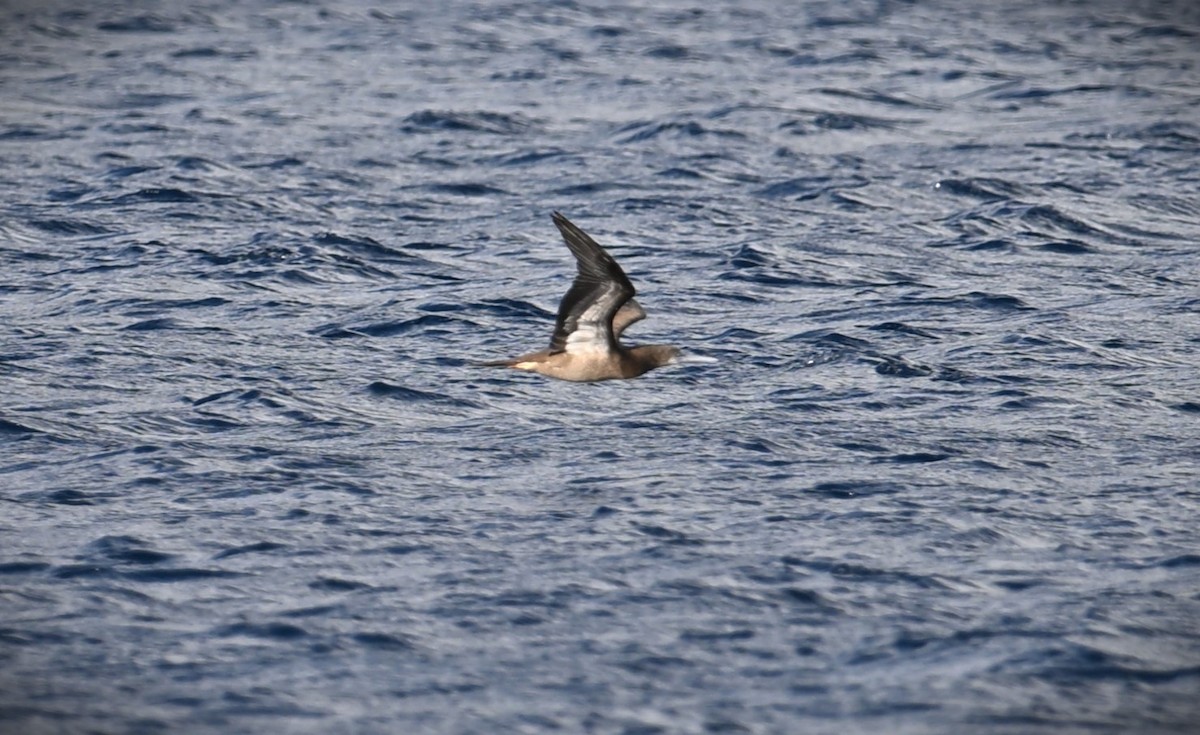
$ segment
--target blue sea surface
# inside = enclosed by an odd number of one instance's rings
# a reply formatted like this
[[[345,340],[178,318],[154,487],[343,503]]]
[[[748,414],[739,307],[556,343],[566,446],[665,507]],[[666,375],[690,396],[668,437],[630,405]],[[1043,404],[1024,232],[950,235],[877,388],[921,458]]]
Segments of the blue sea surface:
[[[0,8],[0,734],[679,733],[1197,733],[1200,710],[1200,7],[1189,0],[840,1],[528,0],[441,3],[13,0]],[[544,348],[575,265],[548,216],[559,209],[609,249],[629,274],[649,315],[625,340],[680,345],[687,358],[635,380],[580,385],[473,364]]]

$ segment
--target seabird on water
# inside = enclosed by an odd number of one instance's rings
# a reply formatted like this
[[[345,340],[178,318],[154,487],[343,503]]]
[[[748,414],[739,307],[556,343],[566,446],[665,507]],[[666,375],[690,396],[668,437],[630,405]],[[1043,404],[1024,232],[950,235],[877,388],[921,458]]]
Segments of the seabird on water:
[[[569,381],[593,381],[634,378],[652,369],[668,364],[680,354],[679,348],[666,345],[649,345],[626,348],[617,341],[625,328],[645,317],[646,313],[634,298],[635,289],[616,261],[596,242],[559,212],[554,212],[552,218],[577,261],[578,271],[574,282],[560,302],[555,328],[548,349],[507,360],[488,362],[482,365],[519,369]]]

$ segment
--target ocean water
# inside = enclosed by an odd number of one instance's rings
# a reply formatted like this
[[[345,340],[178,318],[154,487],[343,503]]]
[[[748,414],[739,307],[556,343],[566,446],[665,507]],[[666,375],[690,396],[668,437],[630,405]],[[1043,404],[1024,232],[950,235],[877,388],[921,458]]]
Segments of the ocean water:
[[[565,0],[444,3],[12,0],[0,8],[0,733],[1195,733],[1200,715],[1200,14],[1193,2],[1042,1],[656,2]],[[649,315],[625,339],[681,345],[690,359],[634,380],[575,385],[471,364],[544,347],[574,266],[548,216],[559,209],[623,263]]]

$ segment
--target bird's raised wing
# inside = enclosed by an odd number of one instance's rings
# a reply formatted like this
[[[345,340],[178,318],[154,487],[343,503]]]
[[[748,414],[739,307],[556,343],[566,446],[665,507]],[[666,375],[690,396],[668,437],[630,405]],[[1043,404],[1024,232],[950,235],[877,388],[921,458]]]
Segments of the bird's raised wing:
[[[553,212],[553,220],[577,261],[578,271],[574,282],[561,301],[550,346],[550,352],[608,352],[616,349],[616,336],[613,329],[613,317],[621,307],[635,295],[635,289],[616,261],[593,239],[558,212]],[[637,319],[623,323],[622,328]]]

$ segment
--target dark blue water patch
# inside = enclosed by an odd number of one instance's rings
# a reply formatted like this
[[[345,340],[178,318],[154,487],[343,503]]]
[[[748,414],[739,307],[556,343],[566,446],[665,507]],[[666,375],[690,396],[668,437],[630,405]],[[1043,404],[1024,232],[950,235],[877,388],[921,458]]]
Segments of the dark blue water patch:
[[[780,452],[781,450],[786,451],[785,447],[775,442],[759,438],[743,440],[734,440],[729,442],[729,445],[744,450],[761,454],[775,454]],[[769,464],[765,460],[764,463]]]
[[[1009,199],[996,202],[989,201],[954,213],[944,218],[940,222],[955,232],[956,237],[934,240],[931,244],[935,246],[961,246],[974,244],[982,240],[994,240],[1001,241],[1012,239],[1012,228],[1006,225],[1002,215],[999,211],[1001,207],[1007,207]]]
[[[610,191],[624,191],[638,187],[627,182],[613,181],[597,181],[554,188],[551,193],[558,197],[577,197],[584,198]],[[666,200],[658,200],[661,205]]]
[[[116,572],[110,565],[88,564],[66,564],[54,566],[50,571],[52,577],[65,580],[85,578],[90,579],[101,579],[114,577]]]
[[[1200,202],[1182,193],[1145,193],[1130,197],[1130,203],[1140,209],[1168,215],[1200,219]],[[1137,227],[1128,222],[1122,222],[1111,225],[1115,229],[1142,238],[1168,239],[1175,240],[1178,234],[1169,231],[1165,232],[1142,227]]]
[[[664,136],[679,138],[696,138],[710,136],[727,139],[736,139],[745,138],[744,134],[735,130],[710,128],[694,120],[660,122],[654,121],[633,123],[617,129],[616,134],[625,136],[618,139],[619,144],[627,144],[648,141]]]
[[[930,247],[941,247],[945,246],[960,247],[965,251],[1015,253],[1018,249],[1016,243],[1010,240],[999,238],[991,238],[980,241],[968,236],[964,236],[948,242],[930,243]]]
[[[682,656],[666,656],[661,653],[640,653],[641,646],[631,646],[629,651],[625,651],[617,666],[632,674],[653,677],[666,677],[669,671],[695,667],[695,663]],[[612,718],[617,720],[612,729],[613,733],[628,733],[638,735],[660,735],[666,731],[657,725],[639,721],[635,718]],[[596,726],[589,724],[589,730]],[[604,725],[599,725],[600,729],[604,729]],[[616,727],[619,722],[620,728]]]
[[[57,188],[49,190],[46,195],[49,200],[53,202],[75,202],[84,197],[97,193],[95,188],[84,186],[74,186],[70,187]]]
[[[1001,543],[1010,542],[1010,538],[996,529],[988,527],[977,527],[953,533],[953,544],[960,545],[964,548],[986,548]]]
[[[357,338],[365,338],[370,336],[366,334],[339,324],[327,324],[309,330],[309,334],[331,340],[337,340]]]
[[[547,148],[530,150],[524,149],[487,157],[480,160],[481,163],[509,167],[528,166],[558,159],[573,158],[577,155],[561,148]]]
[[[277,158],[273,158],[265,161],[242,164],[243,168],[252,170],[262,168],[274,170],[302,167],[307,165],[305,161],[299,158],[292,156],[284,156]]]
[[[309,588],[316,591],[331,592],[353,592],[372,589],[372,586],[363,582],[338,578],[327,577],[313,581],[308,584]]]
[[[930,379],[937,381],[954,383],[967,384],[979,382],[990,381],[992,378],[985,378],[974,374],[969,371],[954,367],[942,365],[937,367],[937,373]]]
[[[759,250],[751,242],[738,246],[738,248],[728,260],[732,268],[755,268],[772,267],[775,263],[774,258]]]
[[[348,481],[316,481],[313,486],[314,489],[324,492],[339,492],[361,497],[375,496],[379,492],[361,483]],[[337,422],[329,422],[333,427],[342,426],[342,424]],[[309,420],[303,423],[312,424],[317,422]],[[327,466],[327,462],[322,464]]]
[[[1060,340],[1050,336],[1043,335],[1018,333],[1006,335],[1001,340],[1002,344],[1018,347],[1032,347],[1036,348],[1051,347],[1066,347],[1073,350],[1081,349],[1073,345],[1067,345]]]
[[[888,457],[879,458],[873,461],[879,463],[904,464],[924,464],[940,462],[955,456],[951,453],[915,452],[909,453],[892,455]]]
[[[326,278],[306,268],[287,268],[277,270],[270,274],[254,274],[258,277],[265,277],[269,275],[280,281],[301,287],[308,286],[318,286],[323,285],[329,282]]]
[[[748,280],[765,285],[780,286],[797,286],[806,284],[806,278],[793,273],[774,256],[766,254],[752,244],[743,244],[728,258],[728,265],[732,270],[723,271],[718,277],[723,280]]]
[[[413,639],[407,636],[392,633],[370,632],[360,632],[352,635],[351,639],[356,643],[367,649],[382,651],[407,651],[412,650],[416,647]]]
[[[69,237],[102,235],[111,234],[113,231],[103,226],[82,220],[68,219],[36,219],[28,221],[28,224],[40,230],[56,235],[60,235]]]
[[[1071,404],[1070,400],[1053,396],[1026,395],[1026,396],[1005,401],[999,404],[999,409],[1016,411],[1029,410],[1035,410],[1050,406]]]
[[[143,122],[114,122],[100,125],[102,131],[115,135],[133,138],[148,134],[167,133],[171,131],[170,127],[161,123]]]
[[[72,634],[12,628],[0,628],[0,643],[16,646],[57,646],[69,643],[80,638],[77,634]],[[0,714],[7,713],[23,714],[27,712],[40,719],[45,717],[46,712],[32,707],[26,708],[17,706],[0,708]],[[95,643],[94,639],[87,638],[87,643]]]
[[[1136,126],[1122,129],[1129,138],[1146,143],[1148,148],[1165,151],[1194,151],[1200,143],[1200,126],[1193,122],[1179,121],[1159,122],[1144,126]]]
[[[94,505],[96,502],[95,496],[80,490],[69,488],[49,492],[43,496],[43,500],[48,503],[62,505],[76,505],[81,506],[90,505]]]
[[[515,70],[500,71],[494,72],[488,77],[494,81],[513,82],[526,82],[542,80],[547,78],[546,72],[539,69],[513,69]]]
[[[1004,206],[997,210],[998,215],[1018,214],[1022,224],[1044,230],[1065,232],[1092,240],[1099,238],[1107,240],[1119,239],[1108,233],[1105,229],[1074,216],[1066,214],[1054,206],[1046,205],[1038,205],[1029,207]]]
[[[1185,553],[1164,559],[1154,565],[1165,568],[1188,567],[1200,567],[1200,553]]]
[[[246,576],[242,573],[218,569],[179,567],[177,568],[149,569],[138,569],[121,572],[122,577],[133,581],[151,583],[161,583],[165,584],[203,580],[220,579],[231,579]]]
[[[205,173],[219,171],[226,171],[230,167],[207,158],[206,160],[204,156],[180,156],[175,158],[175,168],[180,171],[195,172],[201,172]]]
[[[187,328],[182,322],[173,318],[165,317],[157,318],[140,321],[120,328],[125,331],[147,331],[175,330]]]
[[[403,243],[402,247],[407,250],[428,251],[452,251],[462,249],[462,246],[444,242],[417,241]]]
[[[148,188],[115,197],[97,200],[106,204],[120,205],[149,203],[154,204],[188,203],[190,204],[202,201],[201,196],[181,189],[168,187],[164,188],[154,187],[156,188]],[[207,196],[221,197],[225,195],[212,194]]]
[[[534,121],[518,114],[506,114],[488,111],[460,112],[426,110],[410,114],[402,120],[401,131],[408,133],[450,132],[463,133],[486,133],[498,135],[514,135],[523,134],[536,127]]]
[[[145,113],[139,112],[143,108],[155,108],[193,101],[195,99],[190,95],[184,94],[127,92],[116,99],[112,104],[116,109],[132,110],[120,116],[123,122],[104,123],[100,129],[119,134],[126,134],[136,132],[162,132],[172,129],[160,122],[141,121]]]
[[[465,407],[478,407],[478,403],[468,400],[455,398],[447,395],[420,390],[392,384],[382,381],[376,381],[367,386],[367,391],[373,395],[410,403],[435,403]]]
[[[352,327],[342,327],[338,325],[326,325],[313,329],[310,333],[329,338],[337,339],[349,336],[392,337],[417,331],[429,334],[445,334],[448,330],[439,328],[463,323],[462,319],[433,314],[426,314],[407,320],[391,321]]]
[[[876,331],[896,333],[921,337],[930,340],[941,340],[940,336],[931,331],[905,323],[890,321],[869,326],[868,329]]]
[[[403,700],[411,698],[438,697],[453,697],[481,691],[486,688],[484,684],[471,681],[459,681],[455,680],[448,683],[437,682],[422,686],[407,686],[403,688],[390,690],[389,694],[394,697]]]
[[[418,305],[416,310],[437,314],[456,312],[469,311],[478,306],[477,304],[464,307],[464,305],[459,303],[443,302],[427,302]]]
[[[830,131],[840,131],[847,132],[856,131],[891,130],[911,123],[901,120],[856,114],[828,112],[791,120],[781,124],[779,128],[794,135],[803,136],[826,133]]]
[[[707,178],[704,175],[697,171],[691,169],[679,167],[673,167],[656,172],[655,176],[668,179],[695,180]]]
[[[638,523],[631,524],[634,529],[647,536],[672,545],[697,546],[706,543],[701,539],[693,538],[687,534],[659,525]]]
[[[285,544],[264,541],[231,548],[223,550],[213,555],[213,560],[218,560],[246,554],[256,554],[287,550],[289,547]]]
[[[314,236],[313,241],[319,245],[345,249],[368,257],[372,260],[379,260],[387,262],[396,262],[411,261],[417,257],[383,244],[369,237],[350,237],[331,232],[327,232]]]
[[[820,396],[790,395],[785,391],[771,393],[769,397],[773,404],[789,412],[808,414],[816,414],[830,412],[836,409],[826,404]]]
[[[370,169],[394,169],[396,166],[395,162],[385,160],[378,158],[372,158],[368,157],[355,160],[353,165],[359,168]]]
[[[826,95],[845,98],[886,105],[892,107],[928,110],[938,110],[945,109],[945,105],[927,100],[901,97],[871,89],[858,90],[854,89],[825,87],[814,90]]]
[[[212,46],[197,46],[189,48],[176,50],[170,54],[171,58],[182,59],[228,59],[234,61],[241,61],[258,58],[259,54],[257,50],[252,48],[236,49],[229,49]]]
[[[34,434],[42,433],[40,430],[32,428],[11,420],[0,418],[0,437],[27,437]]]
[[[0,142],[29,142],[41,140],[54,140],[68,137],[61,129],[53,129],[41,126],[15,125],[6,125],[0,135]]]
[[[799,342],[825,347],[831,347],[856,353],[873,350],[874,346],[869,341],[828,329],[816,329],[787,337],[784,341],[788,343]]]
[[[405,556],[418,552],[429,551],[432,547],[421,544],[392,544],[378,549],[378,551],[386,554],[398,556]]]
[[[689,47],[675,44],[664,44],[651,47],[644,51],[643,55],[649,58],[676,61],[680,61],[699,58]]]
[[[1071,95],[1118,91],[1119,90],[1126,90],[1130,88],[1104,84],[1081,84],[1054,88],[1020,85],[1015,88],[998,90],[987,95],[992,99],[997,100],[1042,100]]]
[[[826,193],[828,201],[842,211],[861,211],[892,210],[892,206],[881,201],[869,199],[862,195],[838,190],[833,190]]]
[[[0,563],[0,575],[12,575],[29,574],[47,571],[51,566],[49,563],[28,561],[17,561]]]
[[[243,622],[219,627],[213,632],[219,637],[247,637],[288,641],[300,639],[309,635],[305,628],[289,623],[276,622],[258,623]]]
[[[240,389],[233,389],[214,393],[190,401],[193,406],[198,406],[225,398],[226,397],[239,393]]]
[[[1016,183],[1007,180],[989,177],[971,177],[942,179],[934,187],[940,193],[944,193],[976,199],[986,202],[996,202],[1019,199],[1030,195],[1026,188]]]
[[[189,253],[199,256],[206,264],[217,266],[224,266],[234,264],[246,264],[262,266],[272,266],[295,257],[296,251],[283,246],[268,244],[271,237],[266,233],[256,233],[249,244],[232,248],[227,252],[220,254],[204,249],[189,249]]]
[[[1194,12],[1190,18],[1180,17],[1174,19],[1178,23],[1153,25],[1139,28],[1119,39],[1121,43],[1126,44],[1143,39],[1178,39],[1191,40],[1200,37],[1200,32],[1192,28],[1188,28],[1184,24],[1189,21],[1193,22],[1197,21]]]
[[[769,336],[766,333],[743,327],[732,327],[724,330],[718,334],[713,336],[713,342],[717,344],[740,343],[751,343]]]
[[[147,308],[164,309],[205,309],[223,306],[230,304],[231,300],[221,297],[212,296],[192,299],[158,299],[147,304]]]
[[[174,559],[175,555],[157,551],[148,547],[146,542],[131,536],[106,536],[89,543],[79,558],[96,563],[106,563],[148,565],[160,564]]]
[[[152,14],[144,14],[116,20],[102,22],[96,25],[97,30],[115,33],[174,33],[177,29],[175,24],[160,16]]]
[[[1060,241],[1048,242],[1035,246],[1035,249],[1047,252],[1070,255],[1080,255],[1091,254],[1097,252],[1096,248],[1077,240],[1062,240]]]
[[[832,190],[842,188],[856,188],[866,186],[870,183],[866,178],[854,176],[850,177],[802,176],[775,183],[759,190],[757,194],[765,197],[787,199],[799,201],[814,199]]]
[[[209,433],[219,433],[244,428],[246,424],[230,418],[210,413],[206,413],[201,415],[184,417],[180,420],[182,424]]]
[[[754,37],[730,39],[729,44],[732,48],[751,51],[757,54],[773,59],[788,59],[796,54],[795,49],[775,42],[762,36],[755,35]]]
[[[757,634],[754,630],[746,628],[735,628],[727,630],[717,629],[705,629],[689,628],[682,630],[679,634],[679,640],[686,642],[708,643],[732,641],[745,641],[753,639]]]
[[[819,483],[811,487],[807,493],[826,498],[843,500],[880,495],[894,494],[900,491],[901,487],[892,483],[859,481],[832,481]]]
[[[967,293],[953,296],[941,297],[923,297],[921,301],[929,304],[991,311],[1012,312],[1032,311],[1036,310],[1017,297],[1004,294],[976,291],[972,291]]]
[[[279,694],[256,688],[249,688],[245,691],[223,690],[218,704],[210,704],[210,713],[207,717],[197,721],[198,725],[216,729],[227,728],[230,720],[238,718],[274,718],[291,721],[310,721],[327,718],[330,713],[325,709],[309,708],[281,699]],[[329,646],[317,644],[312,647],[311,653],[318,655],[331,653]]]
[[[327,618],[342,612],[344,609],[344,605],[338,604],[323,604],[291,609],[281,612],[279,616],[289,618]]]
[[[868,50],[823,55],[797,51],[789,58],[788,65],[793,66],[804,67],[827,66],[845,66],[868,65],[883,61],[879,54]]]
[[[947,584],[933,575],[915,574],[910,572],[879,568],[856,563],[835,563],[819,562],[810,566],[817,568],[827,567],[829,574],[835,578],[853,580],[911,585],[918,588],[943,590],[947,589]]]
[[[1081,643],[1059,643],[1035,652],[1039,660],[1025,662],[1025,666],[1032,665],[1037,667],[1039,676],[1050,679],[1066,678],[1081,681],[1110,679],[1125,682],[1157,683],[1185,679],[1200,678],[1200,666],[1191,665],[1177,666],[1160,665],[1128,655],[1118,655]]]
[[[105,172],[105,178],[114,179],[120,179],[129,178],[144,173],[157,171],[162,168],[158,166],[140,165],[130,165],[113,168]]]
[[[621,37],[629,33],[630,29],[622,26],[610,24],[597,24],[589,27],[587,31],[588,35],[599,38],[606,39],[612,39]]]
[[[581,53],[564,45],[554,38],[540,39],[534,42],[532,46],[551,60],[557,62],[576,62],[583,58]],[[541,69],[521,69],[519,70],[512,70],[518,79],[535,80],[545,79],[546,73]]]
[[[875,364],[875,372],[881,375],[905,378],[927,377],[936,372],[934,368],[913,363],[899,356],[881,355],[873,355],[865,359],[870,363]]]
[[[456,196],[469,197],[492,197],[510,194],[505,190],[486,184],[474,182],[464,183],[444,183],[425,185],[420,188],[433,193],[448,194]]]
[[[819,592],[813,589],[790,586],[777,591],[776,595],[790,606],[806,606],[828,611],[836,611],[838,607]]]

